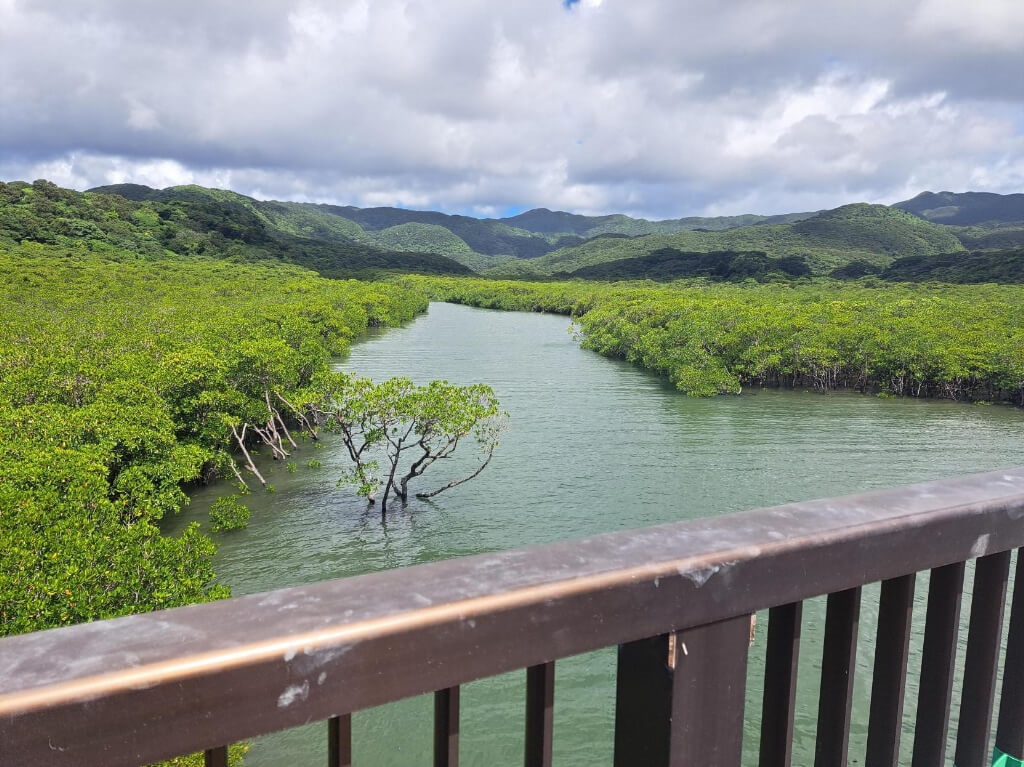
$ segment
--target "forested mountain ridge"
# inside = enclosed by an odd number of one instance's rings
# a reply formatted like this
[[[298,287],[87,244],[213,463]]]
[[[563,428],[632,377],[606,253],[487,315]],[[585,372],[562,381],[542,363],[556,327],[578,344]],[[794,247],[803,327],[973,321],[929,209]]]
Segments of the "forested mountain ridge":
[[[471,270],[447,257],[433,253],[411,253],[390,251],[353,240],[310,238],[275,227],[270,219],[254,210],[243,195],[185,186],[173,195],[142,193],[143,188],[133,186],[127,190],[135,200],[121,195],[72,191],[39,179],[31,184],[20,182],[0,183],[0,243],[34,242],[104,253],[132,253],[136,257],[155,259],[172,255],[185,258],[198,256],[249,262],[274,261],[304,266],[330,277],[347,277],[382,270],[452,274],[467,273]]]
[[[970,226],[982,224],[1002,224],[1013,223],[1024,224],[1024,194],[1011,194],[1005,195],[977,192],[954,193],[946,191],[936,193],[926,191],[909,200],[895,203],[893,207],[909,212],[923,219],[936,223],[959,226]]]
[[[211,198],[239,202],[283,231],[308,237],[351,241],[406,250],[432,243],[436,249],[427,248],[426,252],[444,253],[466,263],[460,255],[530,259],[604,235],[623,235],[631,237],[696,230],[720,231],[759,224],[789,223],[811,217],[815,213],[796,213],[771,216],[748,214],[735,216],[693,217],[653,221],[623,215],[587,216],[539,208],[505,218],[482,218],[390,207],[359,208],[352,206],[256,200],[236,193],[193,186],[171,187],[161,190],[135,184],[118,184],[93,188],[90,192],[119,195],[137,201],[194,200],[205,194]],[[439,228],[446,229],[458,242],[443,236],[451,248],[441,249],[437,245]],[[491,266],[505,259],[475,258],[477,264]]]
[[[853,261],[862,261],[882,268],[899,256],[924,255],[962,251],[964,247],[957,238],[946,229],[921,220],[905,212],[884,206],[858,203],[819,213],[809,218],[786,224],[762,224],[719,231],[689,231],[632,238],[601,237],[592,239],[581,245],[556,251],[529,264],[536,274],[543,276],[559,273],[571,273],[606,262],[645,257],[671,250],[684,253],[736,252],[760,252],[773,259],[798,257],[803,259],[814,274],[823,274]],[[507,272],[508,266],[495,268],[489,273],[496,275]]]
[[[770,224],[789,223],[811,217],[814,213],[796,213],[771,216],[748,214],[733,216],[705,217],[688,217],[654,221],[634,218],[621,214],[593,217],[539,208],[500,220],[512,226],[543,234],[572,234],[588,239],[601,235],[614,234],[637,236],[652,234],[670,234],[675,232],[697,230],[719,231],[758,224]]]
[[[310,267],[327,276],[348,276],[377,269],[427,273],[479,273],[494,277],[537,278],[575,276],[593,279],[672,278],[699,275],[728,280],[804,274],[852,277],[881,273],[899,259],[916,259],[913,274],[924,275],[930,268],[926,259],[942,255],[936,273],[973,281],[1004,281],[1016,272],[1012,264],[1024,242],[1024,195],[925,193],[893,206],[856,203],[825,211],[774,216],[746,215],[709,218],[697,217],[652,221],[622,215],[588,216],[539,208],[504,218],[482,219],[436,212],[258,200],[229,191],[186,186],[157,190],[134,183],[92,189],[87,195],[116,195],[138,206],[121,217],[116,203],[92,203],[90,215],[48,207],[38,198],[18,200],[22,210],[12,210],[10,189],[0,196],[0,239],[57,242],[71,238],[129,248],[144,255],[165,252],[247,260],[273,258]],[[954,269],[958,253],[1007,250],[1005,257],[996,252]],[[78,194],[38,182],[65,206]],[[697,258],[695,254],[764,254],[726,264],[720,256]],[[156,213],[160,220],[153,223],[142,209]]]
[[[437,247],[439,229],[449,232],[440,242],[446,242],[444,253],[460,260],[481,261],[480,255],[489,266],[500,262],[485,257],[535,258],[557,248],[581,242],[582,238],[571,235],[550,236],[513,227],[499,220],[475,218],[434,212],[385,207],[363,209],[350,206],[257,200],[236,193],[193,186],[172,187],[162,190],[136,185],[115,185],[95,188],[89,192],[123,195],[131,199],[151,201],[191,200],[203,195],[220,200],[229,199],[247,208],[277,229],[297,235],[336,242],[355,242],[378,247],[393,243],[398,251],[408,251],[425,243]],[[436,248],[425,252],[441,252]]]
[[[968,250],[992,250],[1024,247],[1024,194],[1012,194],[1004,195],[977,192],[953,193],[945,192],[924,192],[909,200],[897,203],[893,206],[933,223],[947,226]]]

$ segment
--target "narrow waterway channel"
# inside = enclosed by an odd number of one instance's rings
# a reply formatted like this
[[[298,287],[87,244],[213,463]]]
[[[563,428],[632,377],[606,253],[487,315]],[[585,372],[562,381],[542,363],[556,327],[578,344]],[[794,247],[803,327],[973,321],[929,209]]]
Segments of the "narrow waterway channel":
[[[491,466],[476,480],[427,502],[416,501],[389,514],[387,523],[336,481],[343,465],[339,445],[303,446],[291,466],[271,466],[273,493],[257,491],[247,498],[253,517],[247,530],[218,535],[217,573],[238,595],[434,560],[805,499],[850,493],[1024,463],[1024,413],[1008,408],[796,392],[750,392],[738,397],[687,399],[655,376],[579,348],[564,317],[491,311],[433,303],[428,314],[406,327],[377,333],[356,345],[341,367],[377,379],[403,374],[421,383],[439,377],[459,384],[490,383],[510,416],[509,428]],[[556,686],[555,764],[579,767],[610,763],[614,651],[559,662]],[[522,673],[468,685],[463,694],[462,764],[492,766],[521,764]],[[426,697],[355,715],[355,757],[359,765],[413,765],[429,750],[432,701]],[[257,766],[322,764],[325,728],[320,726],[258,739],[245,763]],[[813,696],[820,608],[806,609],[802,674],[807,676],[807,696]],[[196,492],[190,509],[168,524],[173,531],[193,519],[203,521],[210,501],[228,490],[222,486]],[[797,720],[798,763],[805,763],[813,728],[813,700],[808,700]],[[762,621],[751,659],[753,676],[758,674],[765,627]],[[752,690],[749,733],[756,732],[760,703]],[[873,618],[867,597],[861,636],[873,636]],[[852,748],[863,738],[864,722],[854,722]],[[859,661],[870,668],[868,652]]]

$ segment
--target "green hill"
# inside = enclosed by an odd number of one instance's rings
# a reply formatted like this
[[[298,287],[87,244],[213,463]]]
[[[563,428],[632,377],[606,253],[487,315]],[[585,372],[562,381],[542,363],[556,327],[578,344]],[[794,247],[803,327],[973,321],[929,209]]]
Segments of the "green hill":
[[[573,236],[555,238],[513,227],[499,220],[485,219],[427,211],[418,211],[387,207],[361,209],[348,206],[321,206],[327,213],[355,222],[368,232],[379,231],[410,223],[431,225],[445,228],[466,243],[472,251],[489,256],[505,255],[520,258],[536,258],[556,248],[581,241]]]
[[[433,253],[400,253],[349,240],[330,241],[296,235],[276,227],[255,200],[230,192],[193,187],[180,187],[159,191],[136,185],[123,185],[83,193],[62,188],[43,180],[29,184],[22,182],[0,183],[0,243],[35,242],[110,254],[119,257],[161,258],[169,255],[249,261],[274,260],[305,266],[327,276],[346,277],[371,271],[388,270],[434,274],[466,274],[472,270],[450,259]]]
[[[882,272],[899,259],[918,259],[900,266],[909,280],[917,273],[990,275],[1012,279],[1011,256],[983,259],[978,252],[1024,248],[1024,195],[926,193],[890,207],[857,203],[822,212],[766,216],[693,217],[652,221],[621,215],[587,216],[539,208],[505,218],[489,219],[386,207],[372,208],[258,200],[228,191],[186,186],[157,190],[133,183],[90,190],[119,196],[155,211],[162,223],[133,233],[109,220],[55,213],[46,236],[72,238],[79,235],[116,246],[128,242],[142,254],[162,251],[247,259],[277,258],[311,267],[330,276],[375,269],[448,273],[472,270],[494,278],[541,279],[567,275],[590,279],[669,279],[685,276],[738,279],[790,273],[789,268],[848,279]],[[956,262],[970,250],[969,267]],[[921,261],[939,255],[947,261]],[[21,224],[11,223],[10,238]]]
[[[475,252],[466,242],[445,227],[439,225],[410,222],[368,234],[378,246],[388,250],[440,254],[458,262],[476,271],[491,267],[505,260],[515,259],[511,256],[486,255]]]
[[[851,249],[874,253],[893,258],[914,255],[923,255],[961,250],[958,240],[949,231],[925,222],[905,212],[879,205],[856,203],[821,213],[809,219],[792,224],[792,230],[812,243],[828,247],[838,245]]]
[[[958,226],[972,226],[984,224],[1004,224],[1009,223],[1024,224],[1024,194],[1013,194],[1003,195],[992,193],[971,192],[961,193],[942,192],[936,193],[926,191],[909,200],[895,203],[893,207],[903,210],[930,222]]]
[[[630,236],[640,236],[654,234],[670,234],[682,231],[719,231],[758,224],[788,223],[815,215],[814,213],[796,213],[777,216],[746,215],[714,217],[691,217],[654,221],[633,218],[620,214],[592,217],[538,208],[499,221],[518,228],[547,235],[575,235],[587,239],[606,234],[618,234]]]
[[[957,238],[944,228],[928,223],[902,211],[879,205],[854,204],[817,214],[810,218],[787,224],[761,224],[717,232],[691,231],[631,238],[613,237],[597,237],[577,246],[556,251],[529,264],[539,274],[570,273],[583,268],[606,262],[641,257],[668,249],[686,253],[722,251],[742,252],[759,251],[771,258],[803,257],[814,273],[823,274],[852,261],[859,260],[881,267],[887,266],[895,257],[961,251],[963,247]],[[505,266],[487,271],[489,275],[500,275]]]

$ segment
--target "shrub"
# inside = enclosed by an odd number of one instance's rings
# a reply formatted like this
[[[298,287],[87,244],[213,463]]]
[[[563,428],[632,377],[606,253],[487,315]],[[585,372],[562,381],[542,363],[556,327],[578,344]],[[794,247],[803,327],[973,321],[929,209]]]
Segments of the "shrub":
[[[250,520],[251,510],[240,502],[237,495],[220,497],[211,506],[209,513],[211,524],[211,530],[215,532],[245,528]]]

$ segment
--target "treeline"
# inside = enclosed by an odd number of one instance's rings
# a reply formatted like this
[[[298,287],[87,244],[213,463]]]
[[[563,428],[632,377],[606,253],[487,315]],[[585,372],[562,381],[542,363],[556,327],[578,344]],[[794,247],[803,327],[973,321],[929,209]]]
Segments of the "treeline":
[[[367,326],[403,323],[426,308],[423,295],[398,286],[325,280],[304,269],[280,265],[246,265],[206,259],[146,261],[131,253],[92,254],[85,250],[31,243],[0,250],[0,552],[0,636],[221,597],[226,591],[212,580],[213,543],[193,525],[178,537],[161,536],[157,522],[187,502],[182,486],[216,477],[247,473],[239,448],[265,442],[261,431],[290,451],[288,431],[299,424],[308,385]]]
[[[654,286],[502,282],[456,279],[404,278],[438,299],[494,308],[564,313],[574,317],[583,346],[607,356],[625,359],[666,376],[684,393],[700,396],[739,392],[748,386],[776,386],[822,390],[845,389],[907,396],[1009,402],[1024,406],[1024,288],[1014,286],[884,285],[872,286],[826,282],[733,285],[704,283]]]

